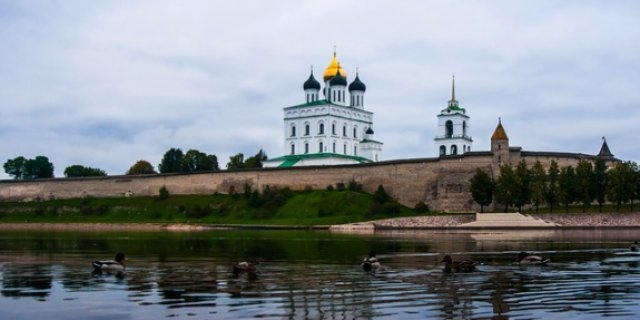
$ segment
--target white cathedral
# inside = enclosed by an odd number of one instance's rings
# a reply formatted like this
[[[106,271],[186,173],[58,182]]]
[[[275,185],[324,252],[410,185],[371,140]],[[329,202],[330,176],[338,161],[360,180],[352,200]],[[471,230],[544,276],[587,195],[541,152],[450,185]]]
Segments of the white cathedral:
[[[373,139],[373,113],[364,109],[364,94],[367,86],[359,79],[358,73],[353,81],[347,86],[347,74],[338,61],[334,51],[333,57],[323,76],[324,87],[314,78],[313,71],[303,85],[305,97],[305,103],[284,108],[284,118],[285,148],[287,155],[267,160],[263,163],[264,167],[280,167],[352,164],[375,162],[380,160],[383,143]],[[321,88],[324,99],[319,98]]]
[[[347,74],[338,61],[334,51],[333,57],[323,76],[324,90],[314,76],[312,69],[309,77],[303,84],[305,103],[284,108],[284,147],[289,154],[267,160],[263,163],[263,167],[281,167],[352,164],[376,162],[380,161],[383,143],[373,139],[373,113],[364,109],[364,94],[366,90],[365,84],[360,80],[357,72],[354,80],[347,86]],[[452,98],[438,116],[438,135],[434,139],[439,156],[457,155],[471,151],[472,139],[469,135],[469,117],[455,98],[455,77],[452,83]],[[324,99],[319,98],[321,88]]]

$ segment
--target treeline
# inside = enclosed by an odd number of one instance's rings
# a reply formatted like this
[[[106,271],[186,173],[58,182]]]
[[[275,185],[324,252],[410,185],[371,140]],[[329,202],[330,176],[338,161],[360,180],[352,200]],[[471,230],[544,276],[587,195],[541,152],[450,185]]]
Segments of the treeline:
[[[523,206],[530,205],[537,213],[540,207],[547,207],[551,213],[558,207],[563,206],[565,212],[569,212],[569,205],[580,204],[584,213],[591,204],[597,203],[601,213],[603,205],[608,202],[616,205],[616,211],[619,212],[622,204],[630,203],[632,212],[634,200],[640,199],[640,169],[636,163],[631,161],[616,163],[612,168],[607,168],[603,160],[599,159],[594,162],[581,160],[576,167],[570,166],[559,168],[557,162],[552,161],[547,171],[538,160],[530,168],[523,159],[514,167],[509,164],[501,165],[499,176],[493,180],[490,174],[479,168],[469,182],[473,200],[481,206],[481,212],[495,200],[497,206],[502,206],[506,212],[511,208],[516,208],[520,213]]]
[[[185,154],[180,148],[171,148],[163,156],[158,166],[158,171],[156,171],[153,165],[147,160],[138,160],[126,171],[126,175],[154,174],[161,173],[181,173],[209,171],[219,171],[220,169],[217,156],[213,154],[207,154],[195,149],[189,149]],[[22,156],[15,157],[17,158],[7,160],[4,164],[4,169],[7,174],[18,180],[49,178],[54,178],[54,166],[46,156],[37,156],[33,159],[28,159]],[[239,153],[230,157],[226,167],[228,170],[232,170],[248,168],[261,168],[268,157],[261,149],[256,155],[245,158],[243,153]],[[107,175],[104,170],[83,165],[75,164],[65,168],[64,173],[64,177],[80,177],[103,176]]]

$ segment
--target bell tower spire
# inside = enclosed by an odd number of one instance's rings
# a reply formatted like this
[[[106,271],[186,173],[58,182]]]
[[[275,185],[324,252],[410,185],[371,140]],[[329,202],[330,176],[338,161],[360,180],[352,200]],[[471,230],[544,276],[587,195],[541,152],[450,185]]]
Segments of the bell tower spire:
[[[452,82],[452,97],[450,101],[448,103],[448,108],[452,109],[456,109],[460,107],[459,106],[458,102],[455,97],[455,75],[453,75]]]

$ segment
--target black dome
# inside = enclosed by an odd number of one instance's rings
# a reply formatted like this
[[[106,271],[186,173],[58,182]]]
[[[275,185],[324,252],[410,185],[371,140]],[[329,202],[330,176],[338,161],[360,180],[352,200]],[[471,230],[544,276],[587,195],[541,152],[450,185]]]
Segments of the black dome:
[[[335,76],[330,80],[329,84],[332,86],[339,86],[339,85],[343,86],[347,86],[347,79],[338,72],[337,72]]]
[[[374,134],[374,132],[370,126],[366,131],[365,133],[370,135]]]
[[[321,86],[319,82],[314,78],[313,73],[311,73],[308,79],[304,82],[303,87],[304,90],[311,89],[313,89],[320,90]]]
[[[357,74],[356,77],[353,82],[349,85],[349,91],[366,91],[366,85],[362,82],[360,80]]]

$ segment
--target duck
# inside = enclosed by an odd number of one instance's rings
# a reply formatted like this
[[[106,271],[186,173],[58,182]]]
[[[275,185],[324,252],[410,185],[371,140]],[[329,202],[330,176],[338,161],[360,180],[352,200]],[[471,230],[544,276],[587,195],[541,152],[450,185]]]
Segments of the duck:
[[[93,261],[92,264],[95,273],[121,273],[125,271],[125,266],[123,262],[125,260],[125,256],[123,252],[118,252],[113,260],[101,260]]]
[[[522,251],[521,251],[518,256],[518,260],[520,265],[547,265],[550,261],[550,259],[541,257],[541,256],[536,255],[532,255],[526,252]]]
[[[440,263],[445,263],[444,271],[447,273],[455,272],[458,273],[469,273],[475,271],[475,266],[479,263],[472,260],[453,261],[450,255],[445,255]]]
[[[635,252],[636,252],[640,251],[640,245],[638,241],[636,240],[630,247],[630,251]]]
[[[381,267],[380,263],[377,258],[375,253],[372,249],[367,257],[364,258],[362,263],[361,264],[362,269],[367,272],[371,272],[372,273],[377,271]]]
[[[260,263],[253,261],[242,261],[240,262],[235,262],[232,267],[232,272],[235,278],[236,277],[237,277],[241,274],[247,274],[251,276],[253,276],[256,274],[257,266]]]

